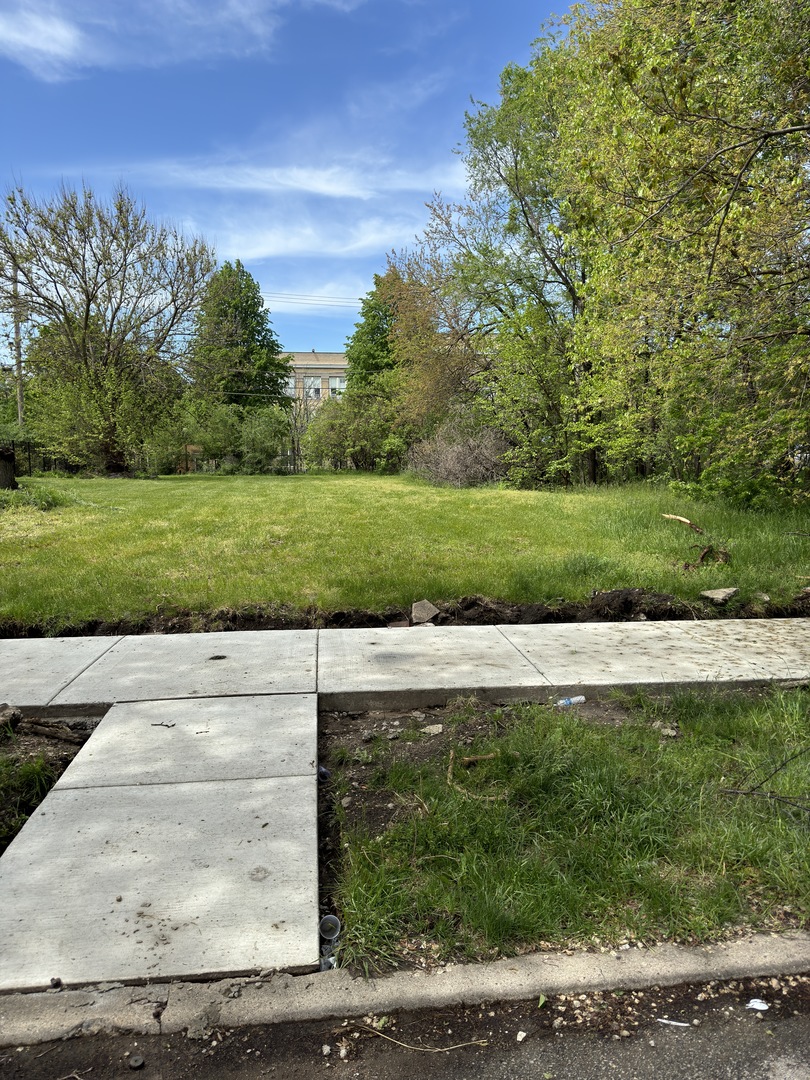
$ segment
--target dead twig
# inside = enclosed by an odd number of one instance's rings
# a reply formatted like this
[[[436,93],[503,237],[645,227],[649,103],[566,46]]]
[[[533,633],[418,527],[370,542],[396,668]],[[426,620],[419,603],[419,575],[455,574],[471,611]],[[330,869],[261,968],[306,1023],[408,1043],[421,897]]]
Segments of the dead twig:
[[[806,746],[789,755],[756,784],[746,789],[741,786],[739,789],[721,789],[722,793],[729,794],[760,797],[783,803],[804,811],[810,813],[810,795],[796,795],[786,796],[762,790],[763,786],[792,762],[802,756],[810,752],[810,746]],[[755,773],[756,769],[751,769],[743,777],[739,784],[744,783]]]
[[[492,753],[477,755],[473,755],[461,758],[461,766],[468,767],[479,762],[497,759],[500,755],[500,750],[497,750]]]
[[[806,746],[786,758],[774,769],[769,773],[757,784],[753,788],[749,789],[752,793],[758,791],[765,783],[782,770],[789,764],[805,754],[810,753],[810,746]],[[744,783],[757,769],[753,769],[744,775],[740,783]]]
[[[721,789],[721,793],[728,794],[746,796],[754,796],[780,802],[801,810],[810,814],[810,796],[783,796],[773,792],[767,792],[754,789]]]
[[[479,801],[488,802],[501,801],[507,798],[506,793],[488,796],[484,795],[479,795],[468,791],[454,780],[453,776],[453,772],[455,760],[455,749],[453,748],[450,753],[450,758],[447,773],[447,784],[465,797]]]
[[[380,1031],[362,1024],[357,1025],[369,1032],[406,1049],[422,1052],[433,1053],[446,1053],[469,1046],[488,1046],[488,1040],[477,1040],[466,1042],[443,1048],[439,1047],[423,1047],[403,1042],[385,1034]]]
[[[688,519],[679,515],[667,514],[662,514],[661,516],[666,519],[679,521],[687,526],[698,534],[703,534],[704,530],[700,527]]]

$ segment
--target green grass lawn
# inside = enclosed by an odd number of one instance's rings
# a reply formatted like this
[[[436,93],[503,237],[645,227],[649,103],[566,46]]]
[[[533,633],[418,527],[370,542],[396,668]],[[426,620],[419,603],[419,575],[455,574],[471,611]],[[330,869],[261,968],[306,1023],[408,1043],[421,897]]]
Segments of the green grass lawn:
[[[470,744],[462,735],[477,709],[469,703],[450,718],[451,744],[426,758],[413,752],[413,739],[431,745],[416,719],[395,744],[381,737],[361,751],[371,772],[359,787],[347,784],[348,755],[332,754],[335,813],[342,824],[334,900],[344,925],[343,962],[374,968],[413,959],[490,958],[545,946],[613,946],[622,941],[707,941],[733,928],[810,925],[810,707],[806,691],[774,691],[767,695],[683,693],[669,701],[638,696],[626,701],[626,717],[619,727],[581,718],[576,712],[536,704],[489,710],[486,727]],[[386,823],[363,817],[362,800],[393,808]],[[476,765],[462,768],[463,755],[482,755]],[[345,823],[350,801],[353,824]]]
[[[550,492],[526,492],[494,488],[460,490],[432,487],[411,478],[341,474],[276,477],[170,477],[153,480],[24,480],[26,490],[41,494],[51,491],[64,503],[46,511],[10,501],[0,512],[0,619],[41,626],[52,632],[88,619],[115,620],[185,609],[203,611],[268,603],[327,609],[404,607],[416,599],[447,600],[473,594],[520,602],[586,599],[591,591],[636,586],[674,594],[688,601],[707,588],[737,586],[744,601],[763,591],[776,600],[788,598],[810,581],[810,511],[753,514],[710,503],[697,503],[660,487],[643,485]],[[681,514],[695,521],[732,554],[730,565],[712,563],[685,574],[681,565],[696,558],[702,538],[683,525],[662,519],[662,513]]]

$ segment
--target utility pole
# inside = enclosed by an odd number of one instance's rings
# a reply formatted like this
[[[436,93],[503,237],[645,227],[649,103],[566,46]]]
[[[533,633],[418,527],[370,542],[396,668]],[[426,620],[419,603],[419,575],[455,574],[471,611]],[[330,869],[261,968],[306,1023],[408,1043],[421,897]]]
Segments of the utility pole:
[[[16,388],[18,423],[22,428],[24,420],[24,406],[22,356],[21,325],[19,306],[18,277],[17,267],[15,262],[13,273],[13,311],[14,333],[14,349],[16,376]]]

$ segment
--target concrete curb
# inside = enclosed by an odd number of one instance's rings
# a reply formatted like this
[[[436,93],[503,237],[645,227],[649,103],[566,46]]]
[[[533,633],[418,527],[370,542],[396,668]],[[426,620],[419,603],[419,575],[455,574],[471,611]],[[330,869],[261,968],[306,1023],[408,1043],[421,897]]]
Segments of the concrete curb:
[[[345,1017],[407,1009],[425,1009],[602,990],[633,989],[738,978],[799,974],[810,971],[810,932],[761,935],[704,947],[664,945],[615,953],[534,954],[487,964],[452,965],[429,972],[401,972],[377,979],[354,978],[342,970],[300,976],[276,975],[269,978],[232,978],[213,983],[171,983],[131,987],[120,985],[0,996],[0,1046],[28,1045],[85,1035],[187,1033],[189,1037],[201,1037],[210,1029]]]

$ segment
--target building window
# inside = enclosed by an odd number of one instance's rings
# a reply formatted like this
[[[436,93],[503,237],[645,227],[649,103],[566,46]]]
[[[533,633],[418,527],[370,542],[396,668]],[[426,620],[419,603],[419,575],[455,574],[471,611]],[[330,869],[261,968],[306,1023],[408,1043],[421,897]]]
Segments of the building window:
[[[346,388],[346,378],[341,376],[329,376],[329,391],[330,397],[338,397],[342,395]]]
[[[287,397],[294,398],[296,395],[296,379],[294,374],[287,377],[285,384],[284,393]]]
[[[304,392],[305,397],[312,399],[319,399],[321,396],[321,381],[320,377],[304,376],[303,380]]]

